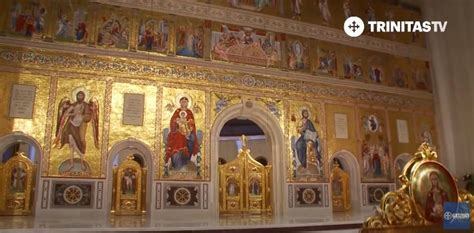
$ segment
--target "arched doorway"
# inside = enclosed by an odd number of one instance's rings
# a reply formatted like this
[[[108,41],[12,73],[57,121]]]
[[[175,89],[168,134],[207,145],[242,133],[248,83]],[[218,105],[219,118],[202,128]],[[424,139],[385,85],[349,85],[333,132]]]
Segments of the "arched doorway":
[[[108,154],[107,171],[107,193],[106,195],[111,201],[113,193],[114,178],[113,169],[118,167],[122,164],[128,160],[130,155],[132,156],[132,160],[138,164],[142,168],[146,168],[145,183],[145,188],[146,188],[144,201],[145,201],[144,205],[146,208],[146,212],[149,213],[151,209],[152,184],[154,172],[153,167],[153,158],[151,150],[148,146],[141,141],[134,138],[128,138],[128,139],[120,141],[114,144],[110,150]],[[107,211],[111,210],[112,206],[109,200],[106,205]]]
[[[219,216],[219,187],[218,182],[219,178],[218,173],[219,153],[219,141],[220,133],[227,122],[233,119],[243,119],[252,121],[259,126],[263,132],[268,143],[271,152],[268,156],[268,164],[272,165],[271,178],[272,187],[271,196],[273,212],[276,215],[282,215],[287,205],[284,205],[287,194],[284,189],[285,185],[284,181],[286,176],[286,168],[287,159],[285,155],[285,151],[286,145],[283,133],[278,120],[268,109],[261,105],[249,100],[244,103],[236,104],[221,111],[216,118],[211,129],[211,168],[212,190],[214,191],[209,193],[209,197],[212,201],[208,207],[213,208],[215,216]]]
[[[34,171],[32,175],[33,189],[26,195],[26,193],[19,196],[29,196],[28,203],[28,210],[22,212],[18,215],[27,215],[34,214],[37,203],[42,199],[36,196],[41,195],[41,192],[36,192],[33,190],[39,190],[42,155],[41,147],[38,141],[32,137],[22,132],[14,132],[1,137],[0,138],[0,163],[5,164],[12,159],[15,159],[17,153],[23,153],[28,161],[34,166]],[[18,178],[23,179],[27,177],[22,168],[21,170],[13,169],[11,177],[16,178],[16,181],[12,180],[13,184],[18,183]],[[5,201],[5,195],[1,197]]]
[[[237,155],[242,146],[241,135],[245,135],[247,139],[247,143],[253,157],[256,160],[264,165],[271,163],[271,148],[264,132],[256,123],[248,119],[243,119],[235,118],[226,122],[219,135],[219,158],[221,162],[224,161],[229,162],[236,158]]]
[[[333,154],[330,159],[331,163],[330,166],[333,167],[333,161],[336,160],[339,162],[341,168],[349,174],[350,184],[351,205],[353,210],[359,210],[361,205],[360,188],[360,178],[359,165],[357,160],[353,154],[346,150],[342,150]]]

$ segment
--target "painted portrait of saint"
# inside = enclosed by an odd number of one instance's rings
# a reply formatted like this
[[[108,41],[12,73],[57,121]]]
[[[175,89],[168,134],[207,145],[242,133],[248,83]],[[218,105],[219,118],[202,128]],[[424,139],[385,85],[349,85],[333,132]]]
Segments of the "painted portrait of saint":
[[[300,41],[296,40],[290,44],[288,55],[288,67],[293,70],[297,70],[304,69],[308,68],[309,64],[308,65],[309,61],[307,51],[307,47],[303,45]]]
[[[234,196],[238,195],[239,191],[238,190],[238,184],[237,186],[236,181],[235,179],[231,179],[228,184],[227,187],[227,194],[230,196]]]
[[[307,108],[303,108],[300,113],[301,114],[300,119],[296,119],[296,116],[292,116],[292,121],[296,122],[296,135],[292,137],[292,146],[294,159],[296,162],[296,176],[299,174],[305,175],[315,174],[321,176],[322,174],[322,147],[318,132],[314,123],[311,119],[309,110]]]
[[[319,0],[318,6],[319,6],[320,13],[323,20],[323,24],[325,25],[329,25],[331,20],[331,13],[329,9],[328,2],[328,0]]]
[[[383,79],[383,71],[380,67],[372,66],[369,71],[369,76],[371,81],[378,84],[382,83]]]
[[[358,81],[362,81],[364,80],[362,68],[362,63],[361,59],[353,59],[350,57],[345,57],[343,62],[344,70],[344,78],[349,79],[353,79]]]
[[[129,24],[129,18],[126,16],[121,16],[113,14],[109,17],[101,17],[102,21],[98,23],[100,26],[97,39],[97,43],[99,46],[103,46],[121,48],[128,48],[129,42],[130,31]]]
[[[10,187],[12,192],[19,193],[24,192],[24,191],[26,187],[26,178],[27,174],[24,168],[22,163],[19,163],[12,169],[11,174],[11,182]]]
[[[80,8],[75,10],[71,9],[60,8],[59,11],[57,21],[57,27],[55,33],[56,39],[63,40],[70,40],[76,42],[83,42],[87,39],[89,34],[86,22],[87,13],[84,9]]]
[[[196,128],[196,124],[193,112],[189,107],[190,97],[184,96],[179,99],[179,107],[174,112],[170,120],[169,127],[166,138],[166,144],[165,159],[166,167],[170,170],[183,170],[190,161],[195,162],[196,158],[200,153],[200,147],[197,129]]]
[[[443,219],[443,208],[444,202],[448,201],[448,196],[446,191],[441,187],[439,174],[435,171],[432,171],[429,175],[430,185],[431,183],[431,188],[428,192],[426,197],[425,208],[425,218],[432,222],[441,222]]]
[[[28,4],[22,4],[18,2],[10,9],[10,28],[11,32],[28,37],[32,37],[34,33],[38,34],[43,32],[45,27],[46,18],[47,12],[45,7],[37,3],[32,2]]]
[[[178,55],[190,57],[202,58],[203,54],[204,42],[203,43],[204,35],[204,31],[203,27],[198,26],[194,27],[191,23],[190,25],[183,25],[179,26],[177,30],[176,43],[177,48],[176,49],[176,54]]]
[[[335,50],[330,50],[318,48],[318,63],[317,68],[319,72],[331,75],[332,76],[336,76],[337,74],[337,61],[336,54]]]
[[[345,19],[346,19],[352,16],[352,12],[350,0],[344,0],[342,8],[343,8],[344,14]]]
[[[407,75],[405,71],[402,68],[398,67],[393,71],[392,78],[392,85],[395,86],[403,88],[406,88],[408,84],[407,79]]]
[[[291,0],[292,14],[292,19],[297,20],[301,20],[302,4],[302,0]]]
[[[61,149],[67,144],[70,150],[70,166],[68,170],[74,169],[74,158],[79,156],[81,163],[81,167],[84,172],[87,168],[85,163],[86,147],[86,137],[93,137],[95,147],[99,149],[99,105],[97,99],[86,96],[87,90],[80,88],[75,88],[73,92],[72,100],[66,97],[60,100],[57,116],[56,130],[54,142],[53,143],[54,147]],[[87,135],[87,128],[90,124],[93,130],[93,135]]]
[[[260,184],[258,180],[257,179],[253,179],[250,181],[249,188],[249,194],[254,195],[260,195]]]
[[[275,33],[271,32],[258,30],[248,27],[233,27],[226,25],[221,25],[221,32],[215,31],[212,32],[211,43],[212,50],[211,51],[212,58],[216,60],[221,60],[230,62],[234,62],[273,67],[277,65],[281,59],[280,43],[277,39]]]
[[[251,1],[243,0],[228,0],[229,3],[231,7],[237,8],[254,11],[261,11],[267,7],[270,7],[275,5],[277,1],[273,0],[255,0]]]
[[[122,182],[122,194],[125,195],[134,195],[136,192],[136,181],[137,183],[136,177],[136,173],[133,169],[129,168],[128,168],[123,171]]]
[[[142,21],[139,29],[138,42],[138,50],[161,52],[165,52],[168,48],[168,44],[169,26],[167,21],[163,19],[161,20],[150,19]]]

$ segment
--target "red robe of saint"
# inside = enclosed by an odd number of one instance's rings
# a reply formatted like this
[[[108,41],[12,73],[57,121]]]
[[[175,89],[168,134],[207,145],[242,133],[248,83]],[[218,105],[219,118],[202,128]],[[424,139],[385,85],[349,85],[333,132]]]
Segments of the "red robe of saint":
[[[167,161],[175,154],[179,152],[188,158],[193,155],[197,154],[199,151],[199,146],[196,131],[195,123],[193,114],[191,110],[187,109],[184,111],[187,113],[186,118],[188,122],[189,127],[192,129],[188,139],[184,134],[179,131],[179,127],[177,123],[177,119],[179,118],[179,113],[183,110],[179,107],[174,113],[170,121],[170,131],[167,138],[166,159],[165,161]]]

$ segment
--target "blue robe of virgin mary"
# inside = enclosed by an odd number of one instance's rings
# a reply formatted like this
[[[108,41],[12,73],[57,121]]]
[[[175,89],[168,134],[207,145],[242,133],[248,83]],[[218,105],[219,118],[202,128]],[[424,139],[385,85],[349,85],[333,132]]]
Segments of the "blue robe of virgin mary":
[[[296,142],[296,153],[299,160],[301,164],[304,168],[307,168],[307,147],[306,142],[309,141],[313,141],[314,149],[316,152],[316,158],[319,162],[320,165],[321,163],[321,150],[319,137],[315,128],[314,125],[311,120],[307,119],[305,125],[304,125],[299,137]],[[305,135],[307,135],[306,131],[310,131],[317,136],[313,139],[307,138],[305,138]]]

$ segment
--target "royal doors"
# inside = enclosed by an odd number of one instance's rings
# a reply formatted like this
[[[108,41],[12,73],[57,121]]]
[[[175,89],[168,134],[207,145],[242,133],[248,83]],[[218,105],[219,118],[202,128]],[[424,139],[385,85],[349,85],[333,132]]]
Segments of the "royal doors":
[[[4,164],[0,164],[0,174],[2,174],[0,181],[0,215],[32,215],[32,205],[34,197],[35,167],[31,161],[22,152],[18,152]]]
[[[141,167],[139,163],[135,161],[133,155],[129,155],[118,167],[114,169],[113,196],[112,208],[111,213],[115,215],[142,215],[146,213],[145,208],[146,182],[146,169]]]
[[[341,169],[339,163],[335,162],[330,176],[332,192],[332,197],[333,211],[346,211],[351,208],[350,197],[350,188],[349,177],[348,173]]]
[[[252,158],[250,151],[247,147],[246,137],[242,135],[242,147],[236,159],[224,165],[219,165],[219,194],[220,214],[243,214],[247,213],[256,214],[262,214],[271,213],[272,208],[270,203],[271,197],[271,188],[270,179],[271,165],[264,166]]]

